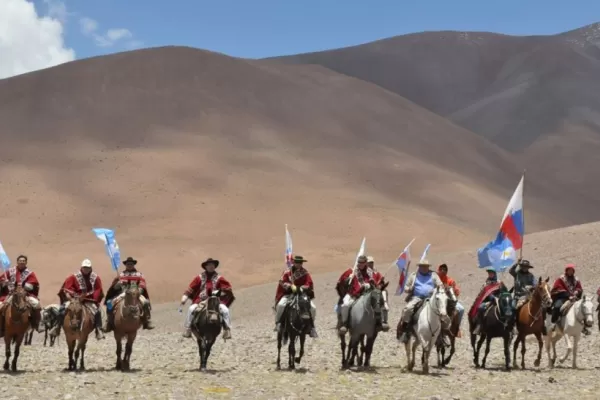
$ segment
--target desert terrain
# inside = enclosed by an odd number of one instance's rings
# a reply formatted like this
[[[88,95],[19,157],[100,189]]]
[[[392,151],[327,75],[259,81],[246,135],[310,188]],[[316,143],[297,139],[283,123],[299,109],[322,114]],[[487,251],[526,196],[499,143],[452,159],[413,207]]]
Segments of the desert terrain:
[[[334,285],[340,271],[315,275],[320,339],[307,339],[306,354],[295,372],[275,370],[276,344],[271,307],[276,283],[271,283],[237,291],[237,300],[231,308],[233,323],[233,339],[225,343],[220,339],[214,346],[207,373],[197,372],[199,361],[195,340],[181,338],[182,317],[177,311],[177,304],[162,304],[155,307],[154,314],[157,330],[141,332],[135,344],[132,359],[132,373],[114,372],[114,340],[109,336],[103,341],[90,340],[86,359],[88,371],[83,373],[63,372],[68,362],[63,335],[54,347],[45,349],[36,333],[32,347],[24,347],[20,361],[24,374],[3,376],[2,389],[4,399],[43,398],[53,399],[100,398],[129,399],[325,399],[349,397],[379,399],[510,399],[525,396],[529,399],[545,399],[563,393],[565,398],[597,399],[596,379],[600,362],[600,335],[595,324],[592,334],[582,339],[578,356],[579,370],[570,371],[570,359],[562,366],[549,371],[545,352],[539,369],[533,367],[537,347],[530,340],[526,357],[526,371],[502,372],[503,359],[501,342],[493,340],[487,370],[476,370],[472,365],[472,354],[467,338],[457,339],[457,352],[447,370],[432,368],[430,376],[420,376],[418,363],[414,373],[405,372],[406,359],[403,346],[398,345],[393,330],[378,336],[370,370],[340,371],[340,351],[334,328],[336,319],[333,309],[336,300]],[[535,266],[534,275],[555,278],[568,262],[576,262],[586,295],[593,297],[600,280],[597,276],[598,253],[595,249],[600,238],[600,222],[534,234],[526,237],[524,254]],[[462,289],[461,302],[469,308],[485,277],[485,272],[474,267],[474,252],[464,252],[443,254],[432,251],[430,259],[434,263],[446,262]],[[402,297],[390,296],[390,323],[395,326],[404,303]],[[378,268],[392,280],[389,289],[394,292],[398,273],[392,268],[388,269],[378,253],[373,253],[380,261]],[[560,357],[565,352],[565,344],[561,340],[556,347]],[[434,354],[430,360],[435,366]]]

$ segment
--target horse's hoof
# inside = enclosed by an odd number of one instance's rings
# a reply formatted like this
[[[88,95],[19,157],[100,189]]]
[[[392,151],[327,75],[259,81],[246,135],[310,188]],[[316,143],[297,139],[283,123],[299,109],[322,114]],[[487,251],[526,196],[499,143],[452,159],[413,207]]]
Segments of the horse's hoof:
[[[537,367],[541,366],[540,365],[540,360],[535,360],[534,362],[534,366]]]
[[[7,363],[5,363],[3,368],[5,369],[3,370],[9,370],[9,364]]]
[[[429,367],[423,367],[423,372],[424,374],[428,374],[429,372]]]
[[[296,357],[295,360],[296,363],[300,363],[301,361],[302,360],[298,357]]]

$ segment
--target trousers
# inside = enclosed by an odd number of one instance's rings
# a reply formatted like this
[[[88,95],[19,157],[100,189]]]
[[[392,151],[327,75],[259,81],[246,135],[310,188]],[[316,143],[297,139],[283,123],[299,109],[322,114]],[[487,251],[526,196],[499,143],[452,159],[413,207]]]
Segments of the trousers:
[[[405,306],[404,310],[403,311],[402,321],[406,323],[410,323],[411,320],[417,307],[423,302],[423,299],[419,298],[420,297],[413,296],[410,300]]]
[[[221,303],[219,306],[219,312],[223,320],[224,325],[229,329],[231,328],[230,315],[229,310],[227,306]],[[199,306],[199,304],[192,304],[188,309],[187,316],[184,324],[184,328],[189,329],[191,326],[193,313]]]
[[[32,296],[27,296],[26,298],[29,305],[35,310],[39,310],[41,309],[41,305],[39,301],[39,300]],[[10,295],[2,302],[0,302],[0,310],[3,310],[6,305],[10,303],[12,299],[12,295]]]
[[[289,296],[284,295],[277,304],[276,307],[276,311],[275,322],[278,323],[283,315],[283,313],[289,301]],[[316,319],[316,307],[311,299],[310,306],[310,312],[313,323]]]
[[[461,323],[463,318],[464,312],[465,310],[463,305],[459,302],[457,302],[456,305],[456,309],[458,313],[459,323],[459,327]]]
[[[125,291],[117,296],[112,300],[113,304],[114,304],[121,300],[125,297]],[[144,305],[148,305],[146,304],[150,303],[148,299],[144,296],[140,294],[139,299],[139,301]]]

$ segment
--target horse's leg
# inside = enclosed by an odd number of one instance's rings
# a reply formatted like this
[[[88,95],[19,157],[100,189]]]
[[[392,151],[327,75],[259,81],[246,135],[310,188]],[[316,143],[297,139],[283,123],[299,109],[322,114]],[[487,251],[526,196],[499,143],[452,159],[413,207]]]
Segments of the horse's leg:
[[[513,368],[517,368],[517,352],[521,338],[521,334],[518,330],[517,332],[518,332],[513,345]]]
[[[576,335],[573,336],[573,355],[572,368],[574,369],[578,369],[577,364],[577,358],[578,344],[580,337],[580,336],[576,334]]]
[[[370,367],[370,362],[375,341],[376,341],[377,335],[378,335],[376,330],[372,338],[366,338],[366,343],[365,350],[366,350],[365,354],[364,367]]]
[[[443,365],[444,367],[449,364],[451,359],[455,353],[455,345],[456,337],[454,336],[453,335],[450,339],[450,353],[448,357],[448,358],[443,361]],[[442,354],[443,355],[445,350],[444,349]]]
[[[545,345],[548,361],[548,368],[553,368],[554,366],[554,360],[552,360],[550,349],[551,349],[552,337],[552,332],[548,332],[548,334],[544,339]]]
[[[197,340],[200,361],[199,370],[202,371],[204,366],[203,361],[204,363],[204,346],[203,341],[204,341],[202,337],[198,337]]]
[[[11,355],[11,336],[7,333],[9,332],[5,332],[4,338],[5,344],[5,357],[6,357],[4,365],[4,370],[9,370],[10,365],[9,362]]]
[[[526,344],[526,334],[523,334],[521,341],[521,369],[525,369],[525,362]]]
[[[68,369],[71,370],[75,370],[76,368],[76,363],[74,358],[74,354],[76,343],[76,339],[71,339],[67,338],[68,344],[68,353],[69,365]]]
[[[85,370],[85,353],[87,341],[87,337],[82,340],[80,340],[78,348],[80,349],[81,353],[80,364],[79,369],[81,370]]]
[[[503,342],[505,361],[505,369],[509,372],[511,368],[510,361],[510,332],[503,336]]]
[[[118,334],[116,330],[113,330],[116,343],[116,355],[117,357],[115,369],[118,370],[122,370],[122,357],[121,359],[122,353],[122,339],[120,334]]]
[[[20,348],[23,342],[23,339],[26,338],[26,332],[25,335],[22,334],[16,337],[15,342],[15,347],[13,359],[11,365],[11,371],[16,373],[17,369],[17,362],[20,352]]]
[[[48,328],[46,327],[44,331],[44,342],[43,346],[46,347],[47,343],[48,335]]]
[[[342,367],[340,368],[344,369],[347,368],[348,364],[348,361],[346,357],[346,346],[345,335],[339,335],[340,340],[340,344],[342,356]]]
[[[490,346],[492,338],[490,335],[486,336],[486,346],[483,359],[482,360],[482,368],[486,369],[486,365],[487,357],[490,351]]]
[[[123,366],[123,371],[129,371],[130,369],[130,358],[132,353],[133,345],[137,335],[137,331],[132,332],[134,333],[129,333],[127,336],[127,340],[125,348],[125,355],[123,361],[124,361]]]
[[[295,360],[296,363],[301,363],[301,360],[304,354],[304,347],[306,336],[306,334],[305,333],[301,333],[299,337],[300,345],[299,355]]]
[[[539,367],[540,365],[542,355],[543,345],[542,336],[539,332],[535,334],[535,336],[538,341],[538,354],[536,360],[534,361],[534,365],[535,367]]]
[[[277,369],[279,370],[281,369],[280,362],[280,356],[282,344],[282,332],[278,332],[277,335]]]
[[[485,341],[487,336],[486,335],[482,333],[478,342],[477,341],[475,356],[475,367],[478,368],[480,367],[479,361],[479,357],[480,351],[484,341]]]
[[[359,367],[363,366],[364,358],[366,349],[365,338],[366,335],[362,335],[359,337],[360,353],[359,355],[358,353],[358,357],[357,366],[359,366]],[[357,346],[357,353],[358,351],[358,344]]]
[[[479,354],[476,342],[477,340],[477,336],[471,333],[470,335],[470,339],[473,352],[473,361],[475,366],[479,368]]]
[[[414,368],[416,361],[416,352],[419,345],[419,342],[417,338],[415,338],[412,344],[411,355],[411,359],[410,366],[409,370],[412,371]]]
[[[289,357],[288,358],[288,367],[291,371],[295,369],[295,365],[294,361],[295,357],[295,341],[296,337],[295,334],[290,334],[288,348],[288,353]]]
[[[559,363],[563,364],[562,363],[567,359],[570,354],[572,350],[572,345],[570,340],[569,339],[569,335],[565,333],[564,336],[565,340],[567,344],[567,349],[565,354],[564,357],[559,360]]]
[[[214,345],[216,338],[217,337],[211,337],[210,339],[206,340],[205,345],[205,370],[207,367],[207,362],[209,357],[211,353],[212,346]]]

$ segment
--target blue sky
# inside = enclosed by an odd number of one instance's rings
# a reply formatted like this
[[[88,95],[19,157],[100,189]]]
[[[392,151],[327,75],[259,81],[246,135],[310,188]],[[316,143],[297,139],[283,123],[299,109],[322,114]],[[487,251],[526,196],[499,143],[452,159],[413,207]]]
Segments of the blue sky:
[[[427,30],[479,30],[515,34],[552,34],[600,21],[600,0],[559,1],[523,0],[486,1],[462,0],[377,1],[373,0],[305,0],[301,1],[281,0],[228,1],[224,0],[175,0],[169,1],[143,0],[64,0],[68,17],[64,23],[66,45],[74,49],[77,59],[140,47],[151,47],[165,45],[184,45],[212,50],[235,56],[255,58],[312,51],[353,45],[396,35]],[[82,32],[81,18],[95,20],[98,37]],[[60,0],[33,0],[40,13],[47,12],[48,4],[59,4]],[[126,30],[130,33],[114,41],[102,42],[101,34],[106,35],[107,29],[112,29],[113,39]]]

